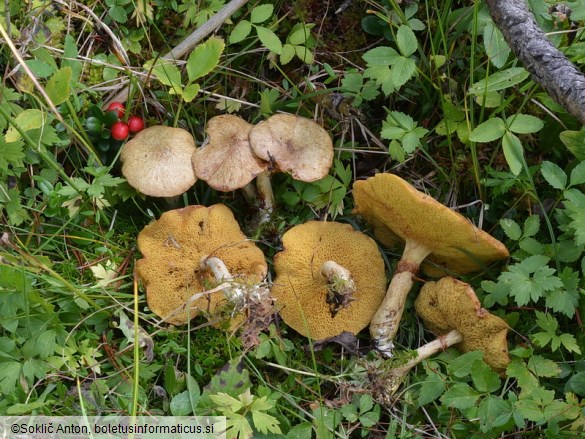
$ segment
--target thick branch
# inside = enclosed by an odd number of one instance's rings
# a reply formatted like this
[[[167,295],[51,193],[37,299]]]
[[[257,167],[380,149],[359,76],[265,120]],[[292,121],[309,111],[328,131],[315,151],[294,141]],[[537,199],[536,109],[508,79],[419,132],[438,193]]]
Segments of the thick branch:
[[[585,123],[585,77],[570,60],[552,44],[535,21],[524,0],[486,0],[494,22],[502,32],[509,45],[517,57],[531,74],[533,80],[542,86],[549,95],[582,123]]]

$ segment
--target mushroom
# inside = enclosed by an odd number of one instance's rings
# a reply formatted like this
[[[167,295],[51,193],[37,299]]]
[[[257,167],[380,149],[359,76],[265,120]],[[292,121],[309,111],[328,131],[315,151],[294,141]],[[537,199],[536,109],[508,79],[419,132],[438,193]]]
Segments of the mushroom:
[[[196,205],[164,212],[159,219],[145,227],[138,235],[138,247],[144,257],[136,263],[136,271],[146,290],[147,302],[151,310],[166,322],[176,325],[185,324],[202,310],[213,314],[219,304],[224,298],[221,291],[227,296],[238,297],[241,290],[250,287],[252,291],[255,286],[264,279],[267,273],[267,266],[262,252],[242,234],[238,224],[229,208],[221,204],[208,207]],[[225,283],[233,284],[233,291],[227,291]],[[211,289],[216,290],[210,294],[206,293]],[[219,283],[219,287],[213,288]]]
[[[405,248],[392,279],[383,302],[370,324],[370,333],[380,352],[386,356],[392,356],[393,339],[398,330],[406,299],[422,261],[430,255],[429,259],[439,265],[453,272],[464,273],[479,270],[487,263],[508,257],[508,251],[502,243],[476,227],[464,217],[417,190],[398,176],[390,174],[378,174],[364,181],[355,181],[353,188],[355,203],[355,212],[373,225],[376,234],[380,229],[391,243],[398,239],[405,242]]]
[[[283,321],[290,327],[304,336],[309,336],[316,340],[321,340],[338,335],[345,331],[356,334],[367,326],[371,318],[383,299],[386,282],[384,263],[376,243],[370,238],[346,224],[331,222],[311,221],[291,228],[281,237],[284,249],[274,257],[274,266],[276,273],[271,292]]]
[[[189,132],[184,129],[158,125],[160,126],[152,126],[141,131],[123,146],[120,157],[123,164],[122,172],[129,184],[143,194],[155,197],[173,198],[180,195],[189,189],[197,180],[191,164],[191,157],[196,150],[194,138]]]
[[[208,142],[194,153],[192,157],[192,164],[197,178],[206,181],[209,186],[220,191],[227,192],[246,187],[257,175],[267,169],[268,163],[255,156],[250,146],[248,135],[253,126],[240,117],[233,115],[220,115],[209,119],[207,126]]]
[[[384,382],[387,396],[393,394],[409,371],[419,363],[435,354],[448,348],[454,346],[464,352],[479,350],[483,353],[483,360],[496,372],[503,373],[510,362],[507,344],[507,333],[509,326],[504,320],[482,308],[480,302],[471,286],[454,278],[447,276],[436,282],[427,282],[422,288],[415,302],[415,310],[424,323],[438,338],[418,348],[415,352],[415,356],[403,365],[381,373]]]
[[[312,182],[325,177],[328,173],[333,161],[333,145],[329,134],[320,125],[309,119],[285,113],[274,115],[253,127],[249,134],[250,145],[255,155],[270,164],[271,169],[266,170],[259,174],[257,178],[258,191],[264,200],[264,209],[268,217],[272,213],[274,201],[270,181],[270,171],[277,171],[289,173],[294,179],[306,182]]]

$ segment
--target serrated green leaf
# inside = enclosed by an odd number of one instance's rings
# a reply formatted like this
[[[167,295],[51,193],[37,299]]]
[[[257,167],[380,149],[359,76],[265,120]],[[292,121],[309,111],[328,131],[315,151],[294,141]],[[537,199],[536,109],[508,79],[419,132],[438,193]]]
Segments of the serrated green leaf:
[[[515,175],[519,175],[522,169],[523,164],[524,160],[524,153],[522,145],[519,139],[513,134],[507,131],[502,138],[502,146],[505,158],[510,168],[510,171]]]
[[[518,67],[515,67],[499,71],[490,76],[475,83],[468,89],[468,94],[475,95],[481,95],[487,92],[499,91],[516,85],[524,81],[529,77],[529,73],[524,68]]]
[[[29,131],[42,127],[47,121],[48,115],[37,109],[25,109],[15,118],[15,122],[22,131]],[[19,132],[15,128],[11,126],[5,135],[5,141],[9,143],[18,141],[21,137]]]
[[[569,267],[565,267],[559,277],[563,283],[562,287],[554,290],[546,294],[546,306],[555,312],[563,314],[570,318],[574,315],[577,306],[579,302],[580,295],[578,291],[579,278],[579,274],[571,270]]]
[[[370,50],[364,53],[362,57],[369,67],[378,66],[382,66],[386,67],[394,64],[397,58],[401,57],[398,52],[393,49],[389,47],[384,46],[380,46]]]
[[[480,402],[478,410],[478,417],[480,420],[480,427],[482,432],[486,433],[496,428],[506,424],[512,415],[512,405],[507,401],[493,395],[488,395]]]
[[[439,400],[448,407],[456,408],[462,410],[468,409],[474,406],[480,395],[475,390],[465,383],[459,383],[454,385],[443,394]]]
[[[557,377],[561,373],[561,369],[558,364],[554,361],[539,355],[531,355],[527,362],[526,367],[537,377],[544,377],[548,378]]]
[[[304,46],[294,46],[295,52],[298,58],[306,64],[311,64],[314,60],[313,56],[313,52],[306,47]]]
[[[416,63],[412,59],[403,57],[397,57],[392,67],[391,72],[391,79],[396,89],[398,89],[414,76],[416,69]]]
[[[297,23],[290,32],[287,38],[288,42],[293,45],[305,45],[306,42],[311,35],[310,29],[314,26],[313,24],[309,25],[302,23]]]
[[[24,147],[24,143],[21,141],[16,141],[8,143],[5,142],[4,137],[0,135],[0,169],[8,169],[9,164],[14,167],[20,167],[24,166],[23,159],[25,158]]]
[[[211,72],[219,63],[220,57],[223,52],[225,45],[223,39],[216,37],[211,37],[205,42],[197,46],[191,53],[188,59],[186,68],[189,80],[189,82],[193,82]]]
[[[531,215],[524,221],[524,229],[522,235],[524,237],[529,237],[533,236],[537,234],[540,228],[540,219],[538,215]]]
[[[21,368],[21,363],[14,361],[9,360],[0,362],[0,367],[2,370],[2,374],[0,374],[0,393],[6,395],[12,394],[15,388],[17,382],[20,376]]]
[[[412,29],[405,25],[401,25],[398,30],[396,34],[396,43],[399,49],[401,54],[405,57],[409,57],[417,50],[418,44],[416,37]]]
[[[438,374],[433,373],[420,383],[420,388],[419,392],[418,401],[419,406],[423,406],[435,400],[443,394],[446,388],[444,379]]]
[[[282,52],[280,56],[280,62],[283,66],[284,65],[288,64],[294,57],[296,52],[295,51],[295,47],[290,44],[284,44],[283,47]]]
[[[255,24],[261,23],[267,20],[272,16],[274,8],[273,4],[263,4],[253,8],[250,17],[250,21]]]
[[[181,73],[177,66],[170,61],[169,60],[159,59],[156,63],[152,69],[152,72],[161,83],[167,86],[172,87],[176,89],[180,89],[182,84],[181,79]]]
[[[578,160],[583,161],[585,160],[585,131],[563,131],[558,135],[561,141]]]
[[[279,55],[282,54],[282,44],[279,38],[274,32],[267,28],[260,26],[255,26],[258,37],[262,44],[271,51]]]
[[[524,134],[536,133],[541,130],[544,126],[544,122],[540,119],[536,117],[531,115],[521,114],[517,114],[509,118],[509,130],[515,133]]]
[[[515,241],[519,241],[522,235],[522,231],[519,225],[512,219],[508,218],[500,219],[500,225],[505,234],[511,239]]]
[[[252,418],[254,426],[258,431],[265,434],[270,433],[280,434],[281,432],[279,425],[279,421],[273,416],[259,411],[252,411]]]
[[[240,42],[246,38],[250,33],[252,29],[252,25],[249,21],[245,20],[241,20],[234,28],[231,32],[228,40],[230,44],[234,44]]]
[[[557,165],[549,161],[543,161],[541,167],[541,172],[546,181],[555,189],[563,190],[566,188],[567,180],[567,176],[563,170]]]
[[[189,393],[188,391],[183,391],[172,398],[169,406],[172,416],[189,416],[192,412],[192,407],[190,402]]]
[[[476,362],[483,362],[483,353],[480,351],[473,351],[461,355],[450,362],[448,366],[448,371],[455,376],[461,378],[470,375],[473,367]]]
[[[493,141],[498,139],[505,135],[506,129],[504,121],[500,117],[495,117],[487,120],[476,127],[472,130],[469,136],[469,140],[480,143],[485,143]]]
[[[483,39],[485,49],[488,56],[493,65],[500,70],[505,64],[511,51],[502,34],[498,28],[490,21],[484,26]]]
[[[544,413],[541,407],[534,401],[530,399],[523,399],[516,402],[515,407],[520,413],[524,418],[534,422],[539,422],[544,420]]]
[[[570,184],[571,186],[580,185],[585,183],[585,161],[581,161],[577,166],[575,166],[571,172],[570,179]]]
[[[574,352],[577,354],[581,354],[581,350],[575,338],[572,334],[564,333],[559,336],[559,338],[560,342],[565,349],[570,352]]]
[[[55,72],[55,68],[47,63],[39,59],[30,59],[25,61],[26,64],[29,68],[35,75],[38,78],[44,78],[48,77]]]
[[[481,392],[488,393],[492,393],[498,390],[501,386],[499,375],[495,372],[484,362],[478,362],[471,368],[471,377],[476,389]]]
[[[54,105],[60,105],[68,99],[70,94],[70,87],[72,79],[72,71],[71,67],[63,67],[53,74],[45,86],[45,90]]]
[[[578,372],[572,376],[567,382],[565,386],[565,392],[572,392],[582,397],[585,396],[585,372]]]

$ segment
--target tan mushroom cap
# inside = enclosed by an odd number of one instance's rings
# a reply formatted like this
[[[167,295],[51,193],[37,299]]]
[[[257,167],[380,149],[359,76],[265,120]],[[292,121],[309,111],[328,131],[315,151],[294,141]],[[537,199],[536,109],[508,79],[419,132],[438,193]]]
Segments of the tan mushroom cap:
[[[255,155],[268,162],[274,162],[278,167],[280,171],[290,173],[294,179],[309,182],[321,179],[327,175],[332,164],[333,158],[333,145],[330,137],[326,130],[312,120],[290,114],[276,114],[257,124],[250,132],[249,136],[252,149]]]
[[[384,244],[394,244],[395,237],[416,242],[431,250],[430,261],[451,271],[460,274],[480,270],[483,265],[509,256],[509,252],[502,243],[472,224],[469,220],[438,202],[431,197],[420,192],[404,180],[394,174],[378,174],[373,177],[353,183],[353,192],[356,206],[355,211],[374,227],[375,235],[381,237]]]
[[[244,276],[252,284],[260,282],[267,275],[267,266],[262,251],[244,236],[230,209],[224,205],[219,204],[209,207],[196,205],[164,212],[158,220],[146,226],[138,235],[138,247],[144,258],[137,262],[136,271],[146,290],[147,302],[151,310],[167,322],[175,325],[186,324],[189,319],[195,317],[200,309],[213,313],[218,303],[225,300],[221,291],[206,295],[192,302],[189,314],[185,308],[188,299],[195,294],[205,291],[213,279],[210,273],[201,271],[200,264],[202,257],[213,256],[221,259],[233,277]]]
[[[415,310],[430,330],[437,335],[443,335],[454,329],[460,332],[463,337],[463,341],[457,345],[463,352],[482,350],[485,362],[498,372],[503,372],[510,361],[507,345],[507,333],[509,326],[504,320],[490,313],[482,307],[474,291],[470,285],[448,276],[436,282],[427,282],[422,288],[415,302]]]
[[[369,237],[353,229],[350,225],[333,222],[310,221],[293,227],[284,234],[282,239],[284,250],[275,256],[274,261],[276,276],[271,291],[282,318],[286,324],[301,334],[319,340],[338,335],[345,331],[356,334],[366,327],[381,303],[385,293],[386,280],[384,263],[376,243]],[[356,286],[355,300],[332,317],[326,300],[328,289],[327,281],[320,272],[322,263],[332,260],[350,271]]]
[[[157,197],[171,197],[179,195],[185,192],[195,183],[196,179],[191,162],[191,158],[196,149],[193,137],[189,132],[183,129],[164,126],[151,126],[141,131],[123,146],[120,158],[123,163],[122,172],[130,185],[146,195]]]
[[[208,185],[217,190],[227,192],[241,188],[253,180],[256,176],[267,168],[268,164],[254,155],[250,146],[248,135],[253,126],[238,116],[232,115],[220,115],[210,119],[207,126],[209,141],[206,145],[198,149],[192,156],[192,162],[197,178],[206,181]]]

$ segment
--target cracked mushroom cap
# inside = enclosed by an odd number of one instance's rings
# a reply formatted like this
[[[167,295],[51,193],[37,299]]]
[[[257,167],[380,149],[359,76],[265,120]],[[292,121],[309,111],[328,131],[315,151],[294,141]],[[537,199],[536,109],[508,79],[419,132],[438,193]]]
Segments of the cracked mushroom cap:
[[[319,180],[327,175],[332,164],[333,158],[333,145],[330,137],[326,130],[312,120],[290,114],[275,114],[252,128],[249,135],[251,147],[255,155],[267,162],[275,163],[279,170],[291,174],[294,179],[309,182]]]
[[[267,168],[268,164],[254,155],[250,146],[248,135],[253,126],[238,116],[230,115],[220,115],[210,119],[207,126],[209,140],[207,144],[196,151],[192,157],[192,162],[197,178],[206,181],[208,185],[217,190],[227,192],[241,188],[253,180],[256,176]]]
[[[386,286],[386,280],[384,263],[376,243],[369,237],[353,229],[350,225],[333,222],[310,221],[293,227],[282,236],[283,250],[273,258],[276,275],[271,292],[276,301],[276,305],[282,318],[286,324],[304,336],[310,336],[317,341],[338,335],[345,331],[356,334],[367,326],[384,298]],[[332,317],[329,306],[326,302],[328,291],[327,281],[321,273],[321,265],[330,259],[350,271],[356,287],[354,295],[355,300]]]
[[[122,171],[129,184],[143,194],[156,197],[172,197],[186,192],[197,180],[191,163],[191,158],[196,149],[193,137],[189,132],[183,129],[164,126],[152,126],[141,131],[123,146],[120,158],[123,164]]]
[[[483,353],[484,361],[498,372],[504,372],[510,360],[507,345],[507,333],[509,326],[504,320],[490,313],[482,307],[474,291],[470,285],[448,276],[436,282],[427,282],[422,288],[415,302],[415,310],[428,328],[437,335],[443,335],[454,329],[460,332],[463,336],[463,341],[457,345],[464,353],[480,349]]]
[[[355,203],[355,212],[372,225],[375,234],[383,244],[393,246],[398,238],[403,241],[410,240],[421,244],[431,250],[428,260],[449,271],[461,274],[479,270],[486,264],[510,256],[507,248],[499,241],[475,226],[466,218],[438,202],[431,197],[419,191],[398,176],[384,173],[364,180],[356,181],[353,186],[353,192]],[[436,269],[430,271],[438,277],[446,274],[443,270]],[[425,271],[436,268],[429,265],[425,265]]]
[[[146,226],[138,235],[138,247],[144,258],[137,262],[136,271],[146,290],[147,302],[151,310],[165,321],[177,325],[185,324],[201,310],[213,313],[217,304],[225,299],[221,291],[205,295],[191,303],[190,314],[185,307],[188,299],[195,294],[205,291],[213,280],[211,274],[200,269],[200,261],[203,257],[214,256],[222,260],[233,277],[243,277],[253,285],[263,280],[267,273],[267,266],[262,251],[244,236],[230,209],[224,205],[218,204],[210,207],[196,205],[164,212],[159,219]]]

